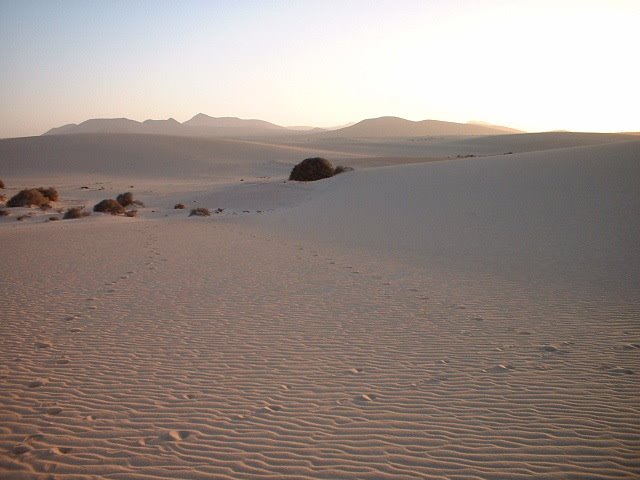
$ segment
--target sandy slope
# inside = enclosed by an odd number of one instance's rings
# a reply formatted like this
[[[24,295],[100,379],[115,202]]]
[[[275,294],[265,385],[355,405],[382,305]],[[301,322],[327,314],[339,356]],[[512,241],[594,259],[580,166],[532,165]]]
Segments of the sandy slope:
[[[148,204],[136,219],[99,216],[74,221],[45,222],[49,212],[18,223],[13,215],[0,221],[3,313],[0,329],[0,472],[2,478],[552,478],[636,478],[640,472],[640,411],[637,400],[640,370],[640,258],[637,243],[640,212],[638,142],[360,170],[315,184],[281,183],[288,157],[255,143],[258,170],[269,170],[271,179],[255,173],[240,183],[237,177],[251,171],[239,149],[220,177],[193,179],[201,164],[184,158],[184,175],[158,167],[147,180],[133,157],[132,171],[139,172],[134,192]],[[79,190],[77,172],[65,184],[60,205],[114,195],[129,186],[114,171],[100,189]],[[170,207],[177,200],[226,210],[209,218],[190,218]],[[15,169],[11,178],[28,178],[32,171]]]

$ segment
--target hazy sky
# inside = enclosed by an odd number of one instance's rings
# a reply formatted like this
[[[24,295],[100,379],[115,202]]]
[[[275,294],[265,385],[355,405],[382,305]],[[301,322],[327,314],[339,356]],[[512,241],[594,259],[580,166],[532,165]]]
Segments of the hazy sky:
[[[0,0],[0,137],[37,135],[52,127],[99,117],[126,117],[138,120],[173,117],[182,122],[200,111],[215,116],[259,118],[283,125],[333,126],[372,117],[394,115],[414,120],[433,119],[464,122],[476,119],[533,131],[560,129],[591,131],[640,131],[640,0],[470,0],[214,1],[111,1]]]

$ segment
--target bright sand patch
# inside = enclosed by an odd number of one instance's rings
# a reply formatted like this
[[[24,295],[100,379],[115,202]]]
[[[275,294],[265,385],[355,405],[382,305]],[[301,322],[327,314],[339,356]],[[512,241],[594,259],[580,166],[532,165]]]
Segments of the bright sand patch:
[[[474,164],[472,160],[358,171],[315,185],[283,184],[280,177],[204,188],[202,183],[183,183],[182,199],[225,212],[205,218],[187,218],[188,211],[173,211],[174,194],[152,182],[136,187],[147,191],[139,218],[92,217],[51,223],[7,220],[0,225],[3,271],[0,293],[4,301],[0,335],[0,469],[3,478],[200,478],[634,478],[640,470],[640,411],[636,397],[640,387],[640,310],[637,279],[638,251],[632,242],[640,219],[638,192],[627,187],[637,178],[636,143],[549,154],[528,154]],[[494,254],[516,242],[525,216],[529,243],[518,252],[504,251],[504,268],[495,268]],[[568,192],[556,211],[545,206],[562,191]],[[578,172],[580,181],[568,190],[563,180]],[[403,186],[415,195],[387,196]],[[124,184],[107,185],[108,193],[122,191]],[[467,233],[476,231],[476,242],[470,243]],[[597,200],[581,196],[591,189]],[[455,184],[461,189],[442,197]],[[557,263],[569,251],[570,261]]]

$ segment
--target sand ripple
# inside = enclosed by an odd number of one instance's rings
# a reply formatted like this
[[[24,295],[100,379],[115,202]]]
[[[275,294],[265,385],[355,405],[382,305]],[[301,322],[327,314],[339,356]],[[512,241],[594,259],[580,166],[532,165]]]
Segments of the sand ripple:
[[[0,293],[5,302],[0,330],[0,475],[6,479],[31,478],[360,478],[636,478],[640,473],[640,331],[638,299],[624,302],[577,294],[573,297],[501,283],[413,269],[384,258],[352,254],[324,245],[288,244],[241,224],[143,221],[122,226],[116,223],[70,226],[54,234],[33,228],[30,236],[19,239],[25,251],[36,251],[46,240],[52,255],[39,257],[39,269],[33,269],[30,258],[20,255],[8,257]],[[14,230],[2,232],[6,245],[17,245]]]

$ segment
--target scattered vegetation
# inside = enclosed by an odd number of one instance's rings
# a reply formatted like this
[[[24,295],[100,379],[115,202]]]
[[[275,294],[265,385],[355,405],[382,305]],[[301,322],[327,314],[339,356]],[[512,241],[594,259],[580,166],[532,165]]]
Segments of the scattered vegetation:
[[[5,187],[5,185],[3,181],[2,180],[1,178],[0,180],[0,189],[4,189]]]
[[[178,203],[174,205],[174,209],[185,209],[186,207],[185,205],[181,203]]]
[[[59,195],[56,189],[52,187],[46,188],[41,187],[37,189],[43,196],[47,198],[51,201],[58,201],[59,197]]]
[[[309,182],[307,181],[315,181],[331,177],[338,174],[353,170],[352,168],[339,166],[335,168],[329,160],[318,157],[314,157],[312,158],[308,158],[293,167],[288,180]]]
[[[126,207],[132,204],[133,204],[133,195],[131,192],[128,192],[117,195],[116,200],[122,207]]]
[[[210,210],[206,208],[202,207],[198,207],[191,210],[189,216],[210,216],[211,214]]]
[[[65,213],[63,217],[63,219],[76,219],[85,217],[91,215],[91,213],[87,211],[84,210],[84,207],[72,207],[74,208],[69,208]]]
[[[134,200],[133,195],[130,191],[125,193],[119,194],[116,198],[117,202],[124,207],[126,207],[132,205],[136,205],[141,207],[145,207],[144,206],[143,202],[136,200]]]
[[[52,216],[47,220],[52,221],[59,221],[60,219],[60,217],[58,216]]]
[[[49,203],[49,198],[44,196],[39,189],[31,188],[33,189],[26,189],[22,190],[12,197],[7,203],[7,207],[22,207],[35,206],[40,207]]]
[[[0,211],[0,216],[6,216],[10,215],[9,211],[3,209],[1,210]]]
[[[126,213],[124,207],[114,199],[105,199],[100,202],[93,207],[93,212],[98,212],[109,213],[113,215]]]

